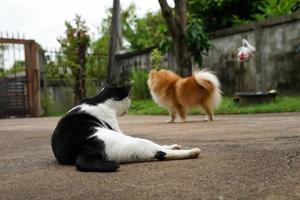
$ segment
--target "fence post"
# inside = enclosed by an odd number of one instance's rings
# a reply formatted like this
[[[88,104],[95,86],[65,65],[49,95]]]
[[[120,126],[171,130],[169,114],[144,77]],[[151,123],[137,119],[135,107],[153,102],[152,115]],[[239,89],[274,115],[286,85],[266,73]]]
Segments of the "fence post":
[[[26,74],[27,76],[27,88],[29,112],[33,117],[37,117],[41,115],[42,113],[41,103],[40,88],[40,84],[39,63],[39,47],[33,40],[29,40],[24,43],[25,55]]]
[[[262,87],[263,83],[262,84],[263,70],[261,65],[262,63],[262,59],[261,44],[262,40],[261,42],[262,35],[261,37],[262,31],[262,27],[258,25],[255,25],[254,27],[255,41],[255,45],[256,49],[255,58],[256,76],[256,88],[255,86],[256,91],[261,91],[265,89],[265,88]]]

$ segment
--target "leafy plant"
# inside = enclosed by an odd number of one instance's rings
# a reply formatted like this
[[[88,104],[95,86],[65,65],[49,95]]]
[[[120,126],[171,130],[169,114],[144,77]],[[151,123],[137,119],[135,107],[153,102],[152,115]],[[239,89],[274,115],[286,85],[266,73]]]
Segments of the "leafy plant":
[[[70,68],[69,71],[67,66],[62,63],[64,63],[62,60],[62,54],[61,56],[60,52],[51,52],[55,54],[54,57],[54,59],[49,56],[51,55],[46,55],[45,57],[46,61],[46,65],[45,69],[46,73],[46,78],[52,80],[68,80],[69,83],[71,79],[71,77]]]
[[[189,14],[194,18],[203,19],[203,26],[205,31],[210,32],[226,28],[233,26],[233,22],[236,21],[233,16],[235,16],[241,20],[250,20],[253,13],[257,13],[257,4],[262,0],[188,0],[188,10]]]
[[[186,28],[186,35],[185,39],[187,43],[189,49],[196,62],[201,66],[202,62],[202,57],[203,55],[207,55],[208,51],[212,48],[212,44],[209,41],[208,35],[207,34],[203,27],[203,23],[201,19],[195,18],[191,18]]]
[[[269,17],[278,16],[286,14],[290,14],[298,9],[299,9],[300,0],[266,0],[264,1],[263,1],[258,5],[258,9],[260,13],[254,15],[253,18],[258,21],[265,19]]]
[[[43,94],[42,96],[41,94],[41,103],[44,113],[45,116],[48,116],[51,112],[53,108],[54,104],[53,99],[51,96],[50,92],[47,89]]]
[[[134,69],[131,74],[131,80],[134,80],[131,91],[131,95],[133,99],[146,99],[150,98],[150,94],[147,83],[148,77],[148,72],[145,70],[140,70]]]
[[[283,15],[290,14],[300,9],[300,0],[263,0],[265,1],[260,1],[255,4],[256,10],[255,8],[255,12],[252,13],[249,18],[245,19],[242,18],[236,15],[233,16],[233,22],[234,26],[237,26],[248,23],[252,21],[260,21],[270,17],[278,16]]]
[[[123,21],[124,25],[123,26],[123,34],[126,39],[130,44],[131,49],[138,49],[150,47],[159,45],[161,41],[165,39],[165,36],[166,38],[168,34],[167,32],[167,28],[160,12],[150,13],[152,12],[147,12],[144,17],[140,18],[137,18],[134,13],[135,13],[135,9],[133,9],[131,14],[134,18],[129,17],[130,13],[127,12],[127,21],[125,18]],[[125,11],[123,16],[125,16],[126,12]]]
[[[57,39],[61,45],[62,55],[62,65],[66,66],[71,70],[74,83],[73,87],[74,95],[75,99],[74,100],[75,105],[82,100],[86,96],[85,81],[86,76],[85,71],[86,71],[87,51],[89,45],[90,39],[88,33],[88,29],[86,25],[84,20],[82,20],[80,16],[76,15],[75,20],[75,27],[69,22],[65,22],[66,30],[65,34],[66,34],[64,38]]]
[[[233,15],[232,20],[233,26],[241,26],[241,25],[249,23],[251,20],[243,19],[242,19],[238,16],[237,15]]]
[[[156,49],[153,49],[150,56],[151,56],[151,64],[152,68],[158,70],[163,68],[162,63],[161,64],[163,57],[162,53],[158,48],[154,48]]]

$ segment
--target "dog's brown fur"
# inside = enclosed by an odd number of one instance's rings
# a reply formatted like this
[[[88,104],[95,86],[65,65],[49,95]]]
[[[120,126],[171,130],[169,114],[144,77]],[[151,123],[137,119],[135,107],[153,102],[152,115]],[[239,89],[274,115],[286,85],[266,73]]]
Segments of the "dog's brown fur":
[[[193,75],[186,78],[183,78],[173,72],[169,70],[151,70],[149,74],[148,85],[152,96],[155,102],[169,110],[171,116],[171,120],[167,122],[174,122],[176,115],[177,111],[183,121],[185,121],[187,112],[189,108],[196,107],[200,107],[208,116],[208,118],[211,122],[213,119],[213,111],[216,106],[220,103],[221,99],[221,92],[219,86],[219,82],[216,76],[210,72],[206,70],[199,71],[194,73]]]

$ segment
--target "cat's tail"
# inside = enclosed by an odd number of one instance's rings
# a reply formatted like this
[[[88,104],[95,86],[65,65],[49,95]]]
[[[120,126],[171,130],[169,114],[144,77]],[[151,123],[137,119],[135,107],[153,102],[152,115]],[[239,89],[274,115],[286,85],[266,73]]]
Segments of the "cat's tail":
[[[79,171],[88,172],[112,172],[116,171],[119,167],[119,165],[118,163],[114,161],[110,161],[98,159],[85,154],[79,154],[77,157],[75,165],[76,165],[76,167]]]

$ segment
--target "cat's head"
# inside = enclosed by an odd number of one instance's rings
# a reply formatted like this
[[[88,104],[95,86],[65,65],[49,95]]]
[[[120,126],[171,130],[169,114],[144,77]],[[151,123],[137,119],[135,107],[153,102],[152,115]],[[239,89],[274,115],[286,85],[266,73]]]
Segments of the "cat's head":
[[[123,86],[105,86],[102,92],[111,95],[111,98],[106,101],[105,104],[107,104],[110,108],[114,109],[117,115],[121,116],[127,113],[130,106],[131,101],[129,97],[130,87],[130,85],[127,85]]]
[[[86,99],[81,102],[90,105],[106,104],[107,105],[111,108],[115,110],[117,115],[121,115],[126,114],[128,110],[130,105],[131,100],[130,102],[129,94],[131,86],[132,85],[128,84],[121,86],[111,86],[105,83],[102,89],[99,93],[99,94],[91,98]]]

